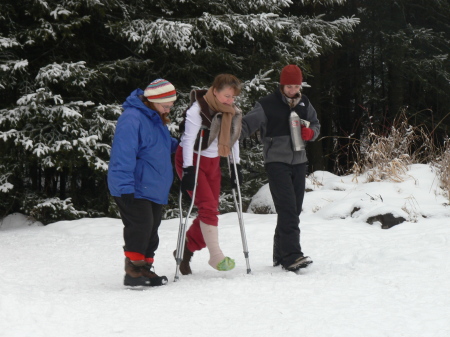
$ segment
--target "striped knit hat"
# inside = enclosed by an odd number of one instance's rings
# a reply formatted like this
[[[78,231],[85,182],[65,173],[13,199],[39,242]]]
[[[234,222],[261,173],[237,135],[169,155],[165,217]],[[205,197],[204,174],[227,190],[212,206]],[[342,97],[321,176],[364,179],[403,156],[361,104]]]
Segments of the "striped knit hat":
[[[147,86],[144,92],[144,96],[151,102],[158,103],[172,102],[176,100],[176,91],[174,87],[171,83],[164,79],[156,79]]]

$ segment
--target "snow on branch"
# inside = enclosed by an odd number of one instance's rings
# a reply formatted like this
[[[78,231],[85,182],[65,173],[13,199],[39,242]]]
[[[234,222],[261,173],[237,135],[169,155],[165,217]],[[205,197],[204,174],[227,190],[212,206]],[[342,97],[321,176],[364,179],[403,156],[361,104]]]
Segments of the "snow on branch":
[[[5,173],[7,174],[0,175],[0,192],[5,193],[7,193],[14,188],[14,185],[8,182],[8,178],[13,174],[11,173]]]
[[[18,78],[20,73],[25,73],[28,66],[28,61],[23,59],[19,60],[6,60],[0,64],[0,89],[3,89],[9,86],[8,84],[15,84],[19,81]]]
[[[7,38],[0,36],[0,51],[2,51],[4,49],[20,46],[20,43],[15,39],[17,38],[11,38],[7,37]]]
[[[305,57],[308,56],[312,57],[320,55],[324,48],[338,47],[341,46],[337,39],[344,33],[351,32],[360,21],[359,19],[354,17],[346,18],[341,18],[330,22],[322,20],[322,16],[317,16],[312,18],[306,17],[301,17],[297,18],[297,25],[289,31],[292,40],[296,41],[300,41],[299,47],[303,52]]]
[[[293,3],[293,1],[289,0],[274,0],[270,1],[264,0],[249,0],[245,2],[238,2],[237,6],[238,5],[239,5],[241,9],[245,9],[260,10],[264,9],[265,11],[274,12],[279,12],[282,8],[286,8],[290,7]]]
[[[50,150],[50,148],[46,145],[42,143],[37,143],[34,147],[34,148],[32,153],[38,157],[38,158],[42,156],[47,154]]]
[[[270,81],[270,79],[269,74],[273,72],[273,68],[263,73],[260,70],[260,73],[256,75],[253,79],[245,81],[243,84],[243,89],[248,92],[252,90],[260,91],[264,92],[268,90],[264,84],[268,81]]]
[[[199,47],[199,46],[192,37],[192,26],[191,24],[174,21],[169,21],[162,19],[157,19],[156,21],[134,20],[127,23],[120,22],[113,25],[107,25],[107,28],[109,28],[120,36],[130,41],[138,44],[138,53],[145,53],[149,48],[151,46],[157,42],[161,43],[165,48],[174,48],[180,51],[188,51],[194,54],[195,52],[195,47]]]
[[[85,61],[80,61],[75,63],[66,63],[64,62],[60,64],[54,63],[41,68],[36,78],[37,83],[41,86],[45,86],[51,83],[67,82],[68,85],[86,87],[87,83],[91,80],[96,76],[96,71],[85,67]]]
[[[60,5],[57,5],[57,6],[54,10],[50,12],[50,14],[55,20],[61,17],[62,17],[61,19],[68,16],[72,14],[72,12],[64,8]]]
[[[8,139],[12,139],[16,138],[19,133],[17,130],[13,129],[10,130],[5,132],[0,131],[0,139],[4,141],[5,143]],[[1,124],[1,119],[0,121],[0,126]],[[2,118],[1,115],[0,118]]]
[[[222,33],[227,42],[232,43],[231,38],[234,35],[238,33],[243,35],[250,40],[255,40],[254,35],[264,33],[272,34],[276,30],[281,30],[291,26],[295,22],[292,20],[287,18],[283,18],[276,14],[272,13],[265,13],[245,15],[239,15],[235,14],[231,15],[211,15],[204,12],[202,17],[198,19],[199,23],[203,23],[206,31]]]
[[[82,118],[82,115],[78,112],[77,111],[66,106],[63,106],[62,109],[62,116],[66,118],[70,117],[81,118]]]
[[[95,159],[95,163],[94,165],[96,170],[99,171],[107,172],[108,170],[108,163],[104,161],[97,157]]]
[[[131,42],[137,43],[137,53],[145,53],[154,45],[158,43],[167,48],[173,48],[182,52],[186,51],[192,54],[196,54],[196,48],[200,48],[200,42],[196,40],[199,39],[209,44],[209,39],[216,37],[218,32],[221,35],[226,43],[233,44],[232,38],[237,34],[242,34],[250,40],[255,40],[254,34],[272,34],[277,30],[282,30],[292,26],[296,22],[289,18],[280,17],[278,14],[270,13],[251,14],[247,15],[232,14],[215,15],[205,12],[198,18],[192,19],[184,19],[181,21],[171,21],[163,19],[158,19],[154,21],[142,20],[134,20],[126,23],[122,22],[107,26],[115,33]]]
[[[232,29],[230,25],[222,20],[220,20],[218,16],[215,16],[205,12],[198,20],[199,22],[203,23],[203,24],[207,31],[212,31],[224,34],[226,36],[230,37],[234,35],[233,29]]]
[[[335,4],[338,5],[344,5],[347,0],[301,0],[301,3],[304,5],[312,4],[313,5],[321,5],[330,6]]]

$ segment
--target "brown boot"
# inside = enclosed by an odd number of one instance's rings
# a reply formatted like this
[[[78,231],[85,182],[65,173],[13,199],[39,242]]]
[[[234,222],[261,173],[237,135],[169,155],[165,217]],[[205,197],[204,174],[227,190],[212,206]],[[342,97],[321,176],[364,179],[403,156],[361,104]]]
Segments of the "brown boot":
[[[126,274],[124,280],[124,285],[133,287],[140,286],[151,286],[151,282],[149,278],[143,275],[142,270],[146,263],[144,260],[132,261],[127,257],[125,260],[125,270]]]
[[[179,269],[182,275],[185,275],[192,274],[192,272],[190,266],[190,262],[192,255],[193,257],[193,252],[189,251],[187,247],[187,244],[185,243],[182,260],[180,264]],[[173,254],[176,259],[176,250],[174,250]]]

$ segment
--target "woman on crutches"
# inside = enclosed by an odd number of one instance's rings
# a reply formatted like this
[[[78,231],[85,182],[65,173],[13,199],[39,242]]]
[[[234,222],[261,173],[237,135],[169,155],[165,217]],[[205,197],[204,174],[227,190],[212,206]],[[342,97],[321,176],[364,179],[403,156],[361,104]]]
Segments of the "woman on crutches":
[[[225,271],[233,269],[235,265],[234,260],[224,255],[220,247],[218,237],[218,211],[221,180],[220,157],[229,157],[232,163],[235,157],[238,173],[240,177],[239,152],[239,145],[238,140],[240,135],[242,115],[240,110],[234,105],[235,97],[241,93],[241,83],[235,76],[228,74],[220,74],[215,78],[211,87],[207,90],[193,90],[190,94],[191,104],[184,114],[184,118],[180,126],[180,130],[183,134],[175,158],[175,165],[177,173],[181,180],[181,188],[191,195],[195,187],[196,191],[194,203],[198,210],[198,215],[186,233],[186,239],[181,263],[179,269],[182,275],[191,274],[190,261],[194,252],[207,247],[210,254],[209,264],[216,270]],[[201,128],[205,128],[201,145],[201,157],[197,175],[197,187],[195,183],[197,156]],[[230,156],[232,148],[235,156]]]

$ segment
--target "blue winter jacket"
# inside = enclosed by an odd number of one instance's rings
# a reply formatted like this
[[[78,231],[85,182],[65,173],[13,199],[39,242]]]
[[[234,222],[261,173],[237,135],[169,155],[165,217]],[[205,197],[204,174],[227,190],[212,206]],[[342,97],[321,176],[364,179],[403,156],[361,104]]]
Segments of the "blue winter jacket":
[[[142,89],[135,89],[123,104],[124,111],[118,120],[111,151],[108,174],[108,185],[110,192],[113,196],[119,197],[123,194],[134,193],[135,198],[146,199],[159,204],[167,204],[169,191],[173,180],[173,170],[171,160],[171,153],[175,152],[179,142],[171,136],[169,130],[163,123],[157,112],[145,106],[138,96],[143,94]]]

